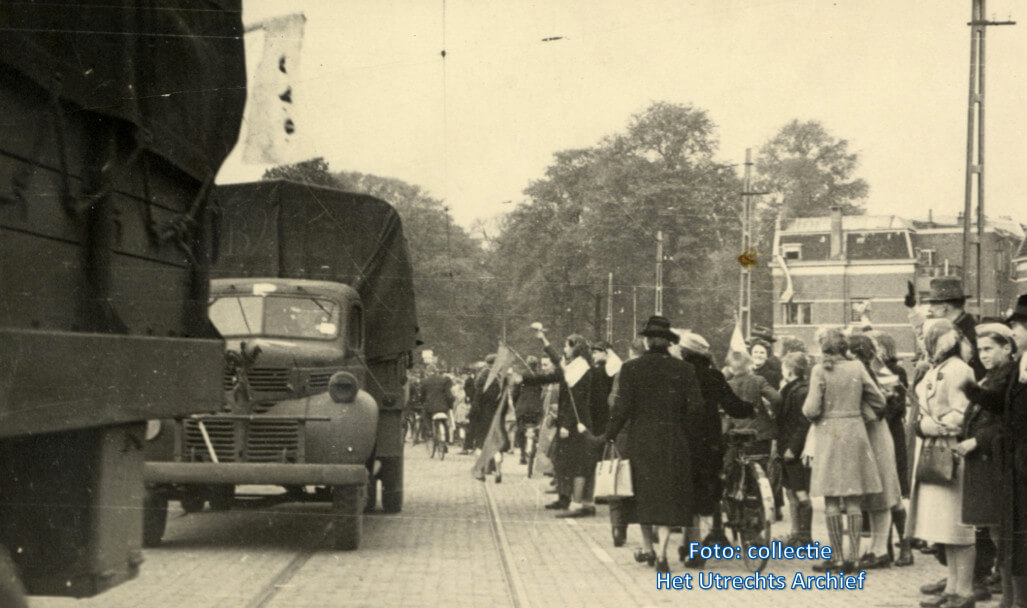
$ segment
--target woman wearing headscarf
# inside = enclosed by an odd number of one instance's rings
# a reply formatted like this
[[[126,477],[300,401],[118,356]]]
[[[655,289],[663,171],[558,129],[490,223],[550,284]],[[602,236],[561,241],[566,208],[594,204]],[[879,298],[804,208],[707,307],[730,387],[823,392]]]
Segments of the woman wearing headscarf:
[[[821,329],[817,337],[823,356],[821,363],[814,366],[810,377],[808,394],[802,412],[812,423],[807,440],[815,443],[810,482],[810,495],[825,497],[825,520],[834,554],[831,559],[813,567],[818,571],[841,569],[850,572],[858,558],[862,524],[861,504],[863,496],[882,492],[883,487],[871,444],[863,420],[874,415],[868,412],[883,410],[886,401],[862,363],[846,359],[847,341],[839,329]],[[849,555],[842,557],[843,540],[845,533],[844,517],[848,519]]]
[[[862,509],[870,514],[871,545],[868,552],[861,557],[858,566],[861,570],[887,567],[891,565],[892,559],[889,554],[888,541],[892,518],[892,509],[901,504],[901,491],[895,459],[894,441],[884,419],[887,403],[887,398],[884,407],[874,411],[872,416],[866,422],[866,431],[870,440],[882,485],[882,492],[864,495]],[[849,351],[856,360],[862,363],[879,389],[884,392],[872,367],[877,355],[873,340],[865,334],[855,334],[848,337]]]
[[[936,601],[921,604],[957,608],[974,606],[973,574],[975,554],[975,527],[961,523],[965,466],[961,460],[955,466],[951,482],[923,481],[914,476],[911,498],[909,535],[943,545],[948,569],[946,588]],[[946,319],[930,319],[924,325],[924,344],[932,366],[916,386],[919,404],[918,445],[914,472],[923,457],[921,451],[925,442],[954,444],[962,429],[969,402],[961,387],[974,381],[974,370],[961,359],[961,338],[954,325]]]

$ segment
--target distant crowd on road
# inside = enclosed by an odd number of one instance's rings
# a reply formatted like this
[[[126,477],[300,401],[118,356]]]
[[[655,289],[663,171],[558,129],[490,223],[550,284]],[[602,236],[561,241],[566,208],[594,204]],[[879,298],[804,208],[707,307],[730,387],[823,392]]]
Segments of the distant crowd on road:
[[[697,333],[674,329],[666,317],[652,316],[622,362],[609,343],[571,334],[559,347],[550,344],[541,325],[534,325],[545,356],[529,357],[510,367],[492,354],[460,381],[447,380],[457,428],[463,428],[463,453],[478,455],[474,476],[502,481],[502,454],[519,447],[525,464],[525,439],[537,431],[538,469],[552,476],[550,508],[561,518],[595,516],[594,468],[605,445],[612,443],[630,465],[634,496],[609,500],[613,544],[624,545],[629,523],[639,523],[643,542],[635,560],[669,572],[667,553],[672,532],[683,531],[679,554],[686,567],[703,567],[704,560],[687,555],[689,542],[710,542],[699,538],[699,520],[721,510],[725,464],[739,448],[768,473],[777,520],[787,505],[791,530],[782,542],[795,547],[812,542],[813,497],[824,498],[824,522],[834,555],[813,569],[838,572],[911,565],[916,550],[933,555],[947,568],[947,577],[921,588],[924,607],[965,608],[1001,593],[1002,606],[1027,606],[1027,356],[1027,293],[1007,317],[976,319],[965,310],[966,298],[959,278],[932,279],[930,294],[919,306],[912,292],[905,297],[918,346],[914,360],[900,364],[893,336],[869,327],[819,329],[813,346],[790,337],[779,342],[768,328],[756,327],[744,348],[733,348],[719,370],[706,340]],[[745,444],[728,446],[725,438],[745,434]],[[425,390],[424,408],[443,407],[432,401]],[[421,383],[426,389],[439,381],[428,378]]]

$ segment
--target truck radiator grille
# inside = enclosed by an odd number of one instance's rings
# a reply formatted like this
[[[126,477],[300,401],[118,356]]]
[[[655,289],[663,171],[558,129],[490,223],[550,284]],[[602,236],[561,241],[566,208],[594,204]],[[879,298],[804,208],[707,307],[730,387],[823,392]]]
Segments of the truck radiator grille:
[[[203,420],[204,424],[215,452],[220,462],[233,462],[237,460],[235,441],[235,423],[231,420]],[[194,419],[186,419],[184,423],[185,436],[184,441],[184,455],[188,460],[208,462],[212,461],[207,447],[199,427],[199,421]]]
[[[333,373],[330,371],[328,372],[315,372],[310,374],[308,384],[308,388],[311,394],[322,392],[327,390]]]
[[[249,424],[246,448],[247,460],[253,462],[296,462],[298,458],[300,422],[293,420],[252,420]]]
[[[250,389],[256,391],[279,392],[288,390],[288,368],[254,368],[249,371],[247,375],[249,382]]]

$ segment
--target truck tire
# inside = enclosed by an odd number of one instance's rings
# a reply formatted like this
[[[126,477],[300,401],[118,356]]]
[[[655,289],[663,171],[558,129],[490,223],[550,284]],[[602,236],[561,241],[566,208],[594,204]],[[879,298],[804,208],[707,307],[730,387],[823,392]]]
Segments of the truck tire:
[[[143,514],[143,536],[142,541],[144,547],[155,547],[161,544],[166,528],[168,509],[168,499],[165,494],[147,489],[144,497]]]
[[[354,485],[350,486],[332,486],[332,510],[333,520],[332,541],[334,549],[346,551],[356,550],[359,546],[362,532],[363,511],[366,501],[366,485]]]
[[[233,505],[235,496],[235,486],[231,485],[218,485],[211,488],[209,493],[208,500],[211,510],[218,511],[226,511],[231,509]]]
[[[398,457],[381,458],[382,465],[379,477],[381,481],[381,500],[383,511],[392,514],[401,512],[403,503],[403,457]]]

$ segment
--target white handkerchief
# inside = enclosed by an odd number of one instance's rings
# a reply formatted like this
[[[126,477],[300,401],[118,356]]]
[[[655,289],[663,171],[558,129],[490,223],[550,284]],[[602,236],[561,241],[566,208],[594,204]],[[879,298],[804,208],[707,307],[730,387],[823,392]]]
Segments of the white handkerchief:
[[[573,387],[587,372],[589,368],[588,362],[583,357],[577,357],[563,367],[564,378],[568,387]]]
[[[622,360],[611,350],[608,355],[605,364],[605,370],[608,376],[612,377],[618,374],[623,364]]]

